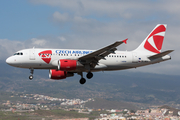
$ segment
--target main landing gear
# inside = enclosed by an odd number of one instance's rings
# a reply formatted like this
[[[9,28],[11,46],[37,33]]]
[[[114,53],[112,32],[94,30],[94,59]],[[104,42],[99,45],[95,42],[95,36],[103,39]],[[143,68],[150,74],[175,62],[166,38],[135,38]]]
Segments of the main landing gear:
[[[33,79],[33,75],[34,69],[32,68],[30,68],[30,70],[31,76],[30,74],[29,78],[31,81]]]
[[[83,73],[82,72],[77,74],[81,75],[81,78],[79,82],[81,83],[79,84],[83,84],[86,83],[86,79],[84,78],[83,77]],[[93,73],[89,72],[88,72],[86,76],[89,80],[90,79],[93,77]]]
[[[79,82],[81,83],[79,84],[83,84],[87,81],[86,80],[85,78],[81,78]]]
[[[89,80],[90,79],[93,77],[93,73],[89,72],[88,72],[86,76]]]

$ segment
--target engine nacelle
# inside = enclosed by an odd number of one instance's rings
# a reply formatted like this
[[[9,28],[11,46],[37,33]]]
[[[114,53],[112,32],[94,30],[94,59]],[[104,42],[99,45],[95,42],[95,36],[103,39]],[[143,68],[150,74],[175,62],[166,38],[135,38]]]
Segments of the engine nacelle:
[[[58,70],[69,71],[71,70],[75,70],[77,66],[77,60],[71,60],[65,59],[61,59],[57,62],[59,62],[58,65]]]
[[[65,79],[67,77],[75,76],[73,75],[75,74],[64,71],[52,69],[49,71],[49,78],[52,79],[57,79],[55,80],[61,79]]]
[[[61,59],[59,60],[54,60],[52,63],[53,66],[57,66],[58,71],[59,70],[66,71],[72,71],[77,69],[78,68],[84,68],[84,64],[83,66],[79,61],[75,60],[67,59]]]

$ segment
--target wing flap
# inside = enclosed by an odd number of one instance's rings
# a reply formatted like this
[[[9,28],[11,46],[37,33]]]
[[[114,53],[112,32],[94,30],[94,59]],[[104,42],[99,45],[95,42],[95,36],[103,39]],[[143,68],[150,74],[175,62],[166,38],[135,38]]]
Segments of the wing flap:
[[[156,54],[147,58],[151,59],[155,59],[160,58],[174,51],[175,50],[168,50],[163,52],[162,52],[158,54]]]

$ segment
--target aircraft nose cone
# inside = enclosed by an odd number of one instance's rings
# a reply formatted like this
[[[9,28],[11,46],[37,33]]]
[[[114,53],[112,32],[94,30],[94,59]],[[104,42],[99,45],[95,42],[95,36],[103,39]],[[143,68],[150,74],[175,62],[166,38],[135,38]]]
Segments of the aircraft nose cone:
[[[6,60],[7,65],[8,64],[10,63],[10,59],[8,57]]]
[[[6,59],[6,63],[10,65],[13,64],[13,61],[11,57],[10,57]]]

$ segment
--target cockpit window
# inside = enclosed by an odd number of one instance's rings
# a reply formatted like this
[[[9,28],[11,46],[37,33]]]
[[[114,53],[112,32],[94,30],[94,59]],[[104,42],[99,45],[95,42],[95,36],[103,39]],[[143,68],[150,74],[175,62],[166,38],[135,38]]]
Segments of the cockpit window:
[[[23,53],[22,52],[18,53],[20,52],[13,54],[15,55],[23,55]]]

